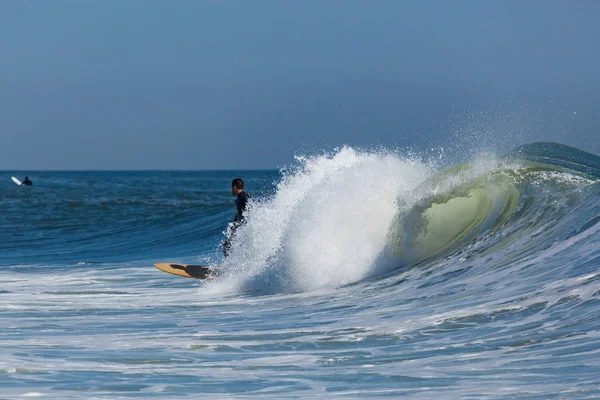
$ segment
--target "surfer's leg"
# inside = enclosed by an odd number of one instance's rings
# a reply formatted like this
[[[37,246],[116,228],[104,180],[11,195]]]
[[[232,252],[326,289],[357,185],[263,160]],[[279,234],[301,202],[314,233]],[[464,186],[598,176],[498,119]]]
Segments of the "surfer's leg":
[[[231,243],[229,238],[226,238],[222,246],[223,254],[225,258],[228,257],[231,246]]]
[[[230,224],[227,231],[225,239],[222,246],[224,257],[228,257],[231,248],[231,244],[235,234],[235,231],[238,225],[236,224]]]

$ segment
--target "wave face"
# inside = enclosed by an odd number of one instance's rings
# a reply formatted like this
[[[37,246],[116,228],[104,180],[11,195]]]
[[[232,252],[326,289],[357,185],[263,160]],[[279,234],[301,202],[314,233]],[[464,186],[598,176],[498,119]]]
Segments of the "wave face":
[[[434,164],[385,152],[359,152],[347,147],[334,154],[300,160],[300,165],[294,170],[285,172],[273,196],[254,203],[249,224],[239,230],[239,240],[226,264],[230,284],[242,289],[286,291],[304,291],[326,286],[339,286],[422,264],[433,264],[446,256],[489,247],[499,251],[524,237],[530,238],[539,229],[553,229],[560,221],[574,217],[577,204],[585,201],[600,176],[595,159],[584,153],[564,146],[540,143],[521,147],[505,157],[478,156],[473,162],[462,164],[437,172]],[[535,240],[525,245],[531,247]]]
[[[299,158],[295,165],[282,171],[93,173],[28,173],[36,185],[28,189],[15,186],[7,171],[0,206],[0,316],[0,392],[7,397],[42,396],[61,398],[182,398],[191,396],[279,398],[325,397],[350,398],[410,396],[416,398],[600,398],[600,337],[597,322],[600,304],[600,158],[576,149],[551,143],[535,143],[520,147],[504,156],[474,155],[469,163],[443,167],[444,160],[410,156],[387,150],[365,151],[344,147],[330,154]],[[223,261],[219,245],[226,225],[233,216],[233,199],[227,188],[232,178],[242,176],[253,195],[246,224],[237,230],[230,257]],[[167,275],[151,267],[151,263],[164,260],[221,264],[224,273],[214,282],[204,282]]]

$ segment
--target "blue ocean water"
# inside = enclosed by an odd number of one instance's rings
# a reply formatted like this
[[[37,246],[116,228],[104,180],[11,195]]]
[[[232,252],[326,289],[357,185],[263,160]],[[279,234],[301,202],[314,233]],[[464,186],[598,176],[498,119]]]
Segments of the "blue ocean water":
[[[577,149],[544,142],[520,147],[506,156],[474,154],[467,164],[447,165],[442,160],[382,150],[367,151],[344,147],[332,153],[298,159],[296,164],[280,171],[160,172],[27,172],[35,186],[18,188],[9,177],[23,178],[24,172],[3,171],[0,186],[0,399],[35,397],[64,399],[199,398],[366,398],[370,397],[571,399],[600,397],[600,158]],[[224,230],[235,214],[229,183],[241,175],[253,197],[246,224],[238,230],[230,258],[223,260],[220,248]],[[159,260],[222,265],[220,278],[209,282],[169,275],[151,266]]]

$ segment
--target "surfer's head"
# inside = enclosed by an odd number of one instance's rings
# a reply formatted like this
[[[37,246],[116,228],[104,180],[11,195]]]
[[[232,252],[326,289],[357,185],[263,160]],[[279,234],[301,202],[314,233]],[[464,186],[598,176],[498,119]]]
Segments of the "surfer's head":
[[[232,193],[235,197],[236,196],[243,191],[244,187],[244,183],[242,179],[241,178],[237,178],[232,180]]]

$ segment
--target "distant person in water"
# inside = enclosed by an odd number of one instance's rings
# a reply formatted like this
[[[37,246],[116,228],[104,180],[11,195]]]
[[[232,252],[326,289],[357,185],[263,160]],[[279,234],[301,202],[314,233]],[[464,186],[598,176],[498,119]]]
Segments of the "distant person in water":
[[[251,196],[250,194],[244,191],[244,183],[242,179],[238,178],[233,179],[231,187],[232,195],[236,197],[235,206],[236,204],[236,213],[232,223],[230,224],[225,241],[223,244],[223,253],[226,258],[229,254],[231,245],[236,229],[240,226],[245,223],[245,216],[244,214],[246,210],[248,202]]]
[[[30,180],[28,176],[27,175],[22,183],[22,185],[30,186],[32,185],[32,181]]]

